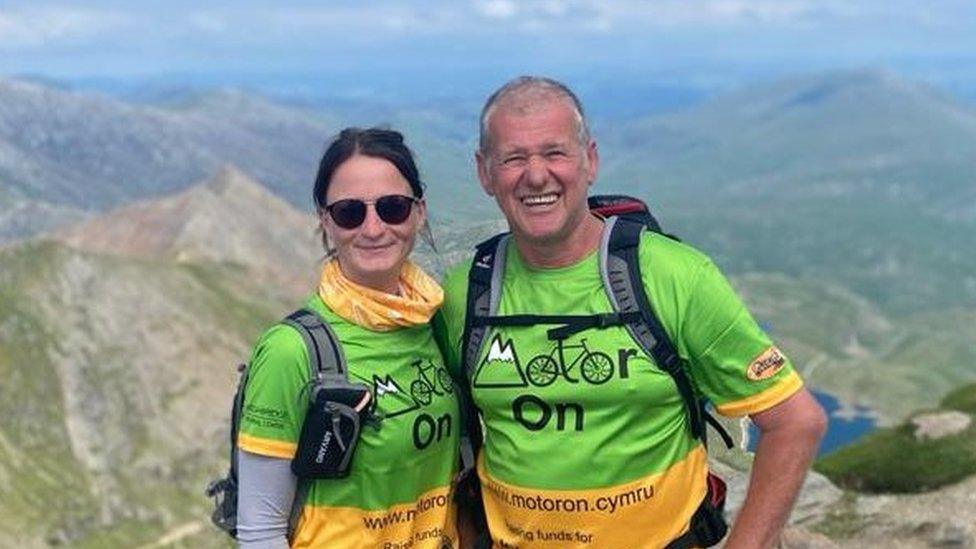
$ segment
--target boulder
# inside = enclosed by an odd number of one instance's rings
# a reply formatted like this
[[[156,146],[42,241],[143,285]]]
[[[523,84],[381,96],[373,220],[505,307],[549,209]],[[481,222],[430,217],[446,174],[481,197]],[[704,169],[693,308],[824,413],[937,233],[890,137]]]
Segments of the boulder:
[[[911,423],[916,427],[914,434],[917,440],[939,439],[956,434],[968,428],[973,419],[968,414],[957,411],[941,411],[931,413],[921,414],[911,419]]]

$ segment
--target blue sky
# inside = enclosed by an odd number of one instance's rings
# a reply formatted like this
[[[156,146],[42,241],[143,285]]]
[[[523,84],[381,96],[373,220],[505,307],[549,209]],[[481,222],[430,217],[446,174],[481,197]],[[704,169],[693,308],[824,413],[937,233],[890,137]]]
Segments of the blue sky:
[[[725,70],[748,71],[815,70],[837,66],[880,66],[904,69],[926,80],[957,79],[961,68],[973,74],[976,49],[976,1],[847,0],[580,0],[360,1],[259,3],[249,0],[210,2],[173,1],[148,3],[132,1],[60,2],[0,0],[0,74],[31,74],[66,79],[91,78],[150,78],[176,75],[206,77],[219,83],[225,75],[232,83],[235,75],[274,79],[313,74],[350,81],[382,82],[382,73],[455,75],[459,78],[520,72],[632,74],[652,71],[661,80],[721,80]]]

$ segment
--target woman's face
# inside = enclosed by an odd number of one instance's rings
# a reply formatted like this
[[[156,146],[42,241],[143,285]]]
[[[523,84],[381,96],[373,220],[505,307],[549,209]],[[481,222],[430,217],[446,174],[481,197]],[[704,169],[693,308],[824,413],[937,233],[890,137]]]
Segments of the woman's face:
[[[335,251],[343,274],[353,282],[389,293],[396,293],[400,270],[412,250],[417,233],[425,221],[425,204],[421,202],[412,205],[409,215],[403,223],[386,223],[378,216],[375,201],[384,196],[393,195],[413,196],[409,183],[391,162],[382,158],[359,155],[354,155],[340,165],[333,174],[326,195],[326,207],[341,200],[356,199],[367,202],[365,218],[361,224],[352,228],[343,228],[336,223],[331,214],[325,211],[321,212],[320,223]]]

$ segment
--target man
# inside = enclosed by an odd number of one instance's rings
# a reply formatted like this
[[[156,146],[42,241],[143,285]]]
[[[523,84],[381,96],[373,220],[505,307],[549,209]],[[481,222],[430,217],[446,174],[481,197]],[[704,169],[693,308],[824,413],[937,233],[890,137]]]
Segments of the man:
[[[707,495],[707,462],[702,442],[690,433],[686,408],[673,380],[642,350],[622,325],[585,330],[555,342],[547,334],[552,325],[524,326],[492,326],[470,371],[472,397],[481,414],[485,436],[478,467],[492,540],[499,547],[688,547],[696,543],[688,534],[692,518]],[[479,178],[485,191],[496,199],[509,224],[513,246],[508,245],[497,315],[585,315],[612,311],[603,287],[597,255],[606,223],[588,211],[587,194],[598,173],[599,157],[577,97],[562,84],[545,78],[521,77],[506,84],[489,98],[481,114],[481,141],[476,157]],[[762,332],[711,261],[697,250],[647,230],[640,237],[639,256],[644,287],[658,317],[678,350],[697,393],[709,399],[722,415],[749,415],[761,432],[746,500],[726,541],[726,547],[772,547],[784,525],[825,428],[825,416],[789,363]],[[460,370],[469,263],[447,276],[445,311],[453,365]]]

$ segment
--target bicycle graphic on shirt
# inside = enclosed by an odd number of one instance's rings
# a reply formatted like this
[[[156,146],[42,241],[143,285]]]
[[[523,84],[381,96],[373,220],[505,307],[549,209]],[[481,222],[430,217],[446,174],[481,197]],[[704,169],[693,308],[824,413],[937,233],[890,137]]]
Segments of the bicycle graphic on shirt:
[[[543,387],[552,384],[560,375],[571,383],[578,383],[579,379],[570,375],[572,371],[578,364],[583,379],[591,384],[597,385],[607,382],[613,375],[614,365],[609,355],[599,351],[590,351],[584,338],[577,344],[566,344],[564,339],[559,339],[552,351],[545,355],[537,355],[530,360],[526,367],[526,376],[529,382],[536,386]],[[567,365],[566,358],[566,350],[579,350]]]
[[[418,403],[423,406],[429,405],[432,401],[433,395],[442,396],[453,392],[453,380],[447,370],[441,367],[436,366],[428,359],[426,367],[421,360],[416,360],[410,366],[417,368],[418,378],[411,382],[409,391],[412,398]],[[428,374],[429,370],[434,370],[433,381]]]

